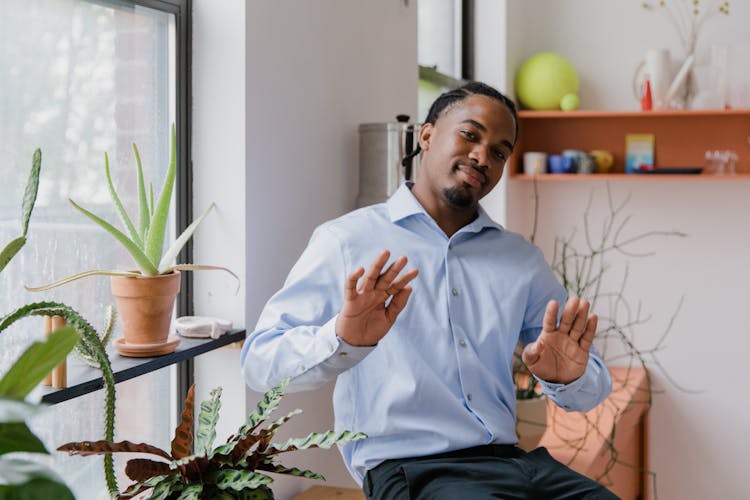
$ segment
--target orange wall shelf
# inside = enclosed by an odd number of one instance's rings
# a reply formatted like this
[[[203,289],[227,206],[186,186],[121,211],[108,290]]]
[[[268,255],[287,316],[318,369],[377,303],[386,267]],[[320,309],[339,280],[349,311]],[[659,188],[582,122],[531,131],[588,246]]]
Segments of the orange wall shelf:
[[[518,179],[563,180],[590,178],[623,178],[625,161],[625,135],[629,133],[649,133],[655,135],[655,167],[703,167],[706,150],[733,150],[740,156],[735,166],[736,176],[713,176],[705,170],[701,175],[646,175],[638,174],[627,177],[646,178],[681,177],[685,178],[718,179],[750,178],[750,109],[736,110],[709,110],[630,112],[604,111],[519,111],[519,136],[516,151],[511,157],[508,165],[510,177]],[[609,174],[544,174],[536,176],[523,175],[522,160],[523,152],[538,151],[559,155],[564,149],[575,149],[585,151],[604,149],[613,153],[614,164]]]

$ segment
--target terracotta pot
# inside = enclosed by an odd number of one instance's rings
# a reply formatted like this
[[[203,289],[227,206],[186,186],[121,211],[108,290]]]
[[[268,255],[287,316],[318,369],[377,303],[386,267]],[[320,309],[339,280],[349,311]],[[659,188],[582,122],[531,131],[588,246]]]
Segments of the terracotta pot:
[[[516,432],[519,438],[518,446],[527,452],[532,450],[537,447],[547,427],[547,399],[544,395],[539,397],[530,399],[517,400]]]
[[[139,278],[111,276],[111,291],[116,300],[119,314],[122,322],[125,341],[129,344],[156,344],[166,342],[170,332],[170,327],[175,300],[180,287],[180,274],[178,270],[171,274]]]

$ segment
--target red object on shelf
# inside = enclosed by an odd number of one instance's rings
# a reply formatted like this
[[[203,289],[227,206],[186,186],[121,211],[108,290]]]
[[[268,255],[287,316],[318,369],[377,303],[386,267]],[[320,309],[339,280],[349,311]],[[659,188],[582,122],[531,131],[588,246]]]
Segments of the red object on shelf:
[[[644,79],[642,86],[641,99],[641,111],[648,111],[652,110],[652,98],[650,82],[648,79]]]

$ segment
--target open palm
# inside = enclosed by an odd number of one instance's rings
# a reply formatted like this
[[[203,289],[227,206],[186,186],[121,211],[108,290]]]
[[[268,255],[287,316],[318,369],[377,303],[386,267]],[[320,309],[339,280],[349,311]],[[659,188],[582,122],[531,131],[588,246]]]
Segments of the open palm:
[[[336,334],[350,344],[360,346],[377,344],[388,332],[406,305],[412,289],[407,284],[419,274],[416,268],[400,275],[407,262],[407,258],[402,256],[397,259],[384,271],[383,269],[391,253],[385,249],[376,259],[367,272],[361,267],[354,271],[347,279],[344,291],[344,302],[336,323]]]
[[[589,359],[589,351],[595,335],[598,320],[596,315],[589,316],[590,302],[573,297],[567,301],[558,326],[557,321],[558,305],[556,301],[550,301],[547,306],[543,322],[543,329],[536,341],[528,344],[523,350],[522,359],[530,371],[539,378],[548,382],[568,384],[583,375]]]

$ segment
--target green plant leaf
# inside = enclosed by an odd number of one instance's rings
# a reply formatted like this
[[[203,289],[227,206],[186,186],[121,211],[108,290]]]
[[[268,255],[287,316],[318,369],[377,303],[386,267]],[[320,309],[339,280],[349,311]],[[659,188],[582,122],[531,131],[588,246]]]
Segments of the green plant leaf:
[[[203,491],[203,484],[191,484],[182,490],[178,500],[195,500],[199,499],[201,494]]]
[[[70,276],[48,284],[32,287],[24,285],[24,287],[27,291],[36,292],[47,290],[69,283],[73,281],[87,277],[101,275],[108,276],[139,277],[143,275],[135,272],[108,270],[90,270]]]
[[[327,449],[335,445],[339,445],[366,438],[365,434],[359,432],[343,431],[330,431],[322,433],[312,433],[304,438],[291,438],[281,445],[277,444],[270,444],[267,451],[283,452],[299,450],[317,447]]]
[[[179,476],[175,475],[170,475],[165,478],[157,484],[156,484],[150,497],[147,498],[150,500],[163,500],[169,497],[173,492],[182,490],[182,486],[179,482]]]
[[[0,497],[4,500],[37,500],[41,498],[60,500],[75,500],[74,496],[67,486],[60,482],[47,479],[37,478],[21,484],[0,486]]]
[[[0,455],[12,452],[24,452],[49,454],[44,445],[37,436],[35,436],[24,422],[14,422],[10,423],[0,423]]]
[[[123,233],[107,222],[94,214],[76,204],[73,200],[69,200],[72,205],[82,213],[98,224],[107,231],[127,249],[144,275],[151,276],[158,274],[157,269],[152,262],[136,244]]]
[[[0,253],[0,273],[12,259],[20,250],[24,246],[26,242],[26,238],[24,235],[13,240],[6,245]]]
[[[210,399],[201,403],[198,418],[198,424],[196,432],[195,455],[207,456],[211,453],[214,441],[216,437],[216,426],[219,416],[219,411],[221,407],[221,401],[220,401],[222,389],[219,387],[210,392]]]
[[[136,158],[137,172],[137,178],[139,202],[139,231],[142,241],[145,239],[147,234],[151,215],[146,194],[141,159],[136,144],[133,143],[134,154]]]
[[[180,271],[187,270],[191,271],[194,270],[220,270],[224,271],[228,273],[235,278],[237,285],[235,293],[239,292],[240,282],[239,277],[229,269],[224,267],[218,266],[195,264],[179,264],[168,268],[161,274],[169,274],[176,270]]]
[[[212,472],[207,474],[207,478],[217,486],[220,490],[231,490],[238,491],[254,489],[264,485],[270,484],[274,479],[264,474],[253,471],[234,469],[223,469],[221,470]]]
[[[257,469],[265,471],[307,478],[312,479],[325,481],[325,477],[322,475],[309,470],[302,470],[295,467],[289,468],[279,464],[272,463],[272,462],[268,460],[258,465]]]
[[[25,190],[22,205],[22,236],[27,236],[29,222],[34,205],[37,197],[42,157],[41,150],[37,148],[33,154],[32,161],[32,166]]]
[[[73,327],[65,327],[53,332],[44,342],[34,342],[20,357],[0,381],[0,396],[22,399],[26,397],[47,374],[65,358],[79,340],[80,336]]]
[[[172,125],[171,132],[171,158],[162,189],[157,202],[156,206],[153,211],[148,232],[145,243],[145,253],[151,262],[156,263],[161,261],[165,232],[167,224],[172,194],[175,181],[176,171],[176,138],[174,125]]]
[[[116,207],[121,220],[130,233],[132,241],[141,249],[143,249],[143,242],[141,237],[135,227],[132,221],[128,215],[123,205],[112,181],[107,153],[105,151],[105,170],[109,192]]]
[[[4,500],[37,500],[41,498],[58,500],[74,500],[74,496],[64,484],[61,478],[51,470],[42,464],[26,460],[0,457],[0,497]]]
[[[120,494],[120,498],[131,498],[147,490],[152,488],[164,480],[171,477],[178,477],[177,474],[171,474],[169,475],[155,476],[143,482],[133,484],[126,488],[126,490]]]
[[[160,274],[164,273],[166,268],[168,268],[175,260],[178,254],[193,234],[198,226],[215,206],[216,205],[212,203],[201,215],[188,226],[172,244],[166,252],[159,263],[158,268]]]

